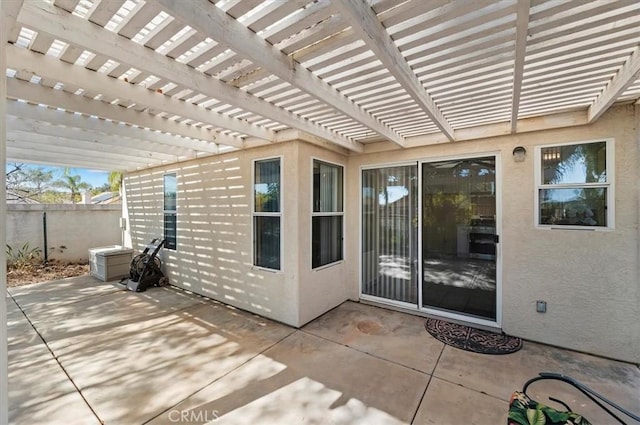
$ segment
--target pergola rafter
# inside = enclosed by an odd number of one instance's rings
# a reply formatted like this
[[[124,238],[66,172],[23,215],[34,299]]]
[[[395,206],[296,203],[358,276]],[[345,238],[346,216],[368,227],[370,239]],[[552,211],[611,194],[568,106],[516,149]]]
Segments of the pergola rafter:
[[[9,116],[7,122],[7,130],[9,138],[29,140],[31,135],[38,137],[44,136],[49,137],[52,146],[58,146],[57,140],[64,141],[60,146],[75,144],[78,148],[83,147],[89,150],[100,152],[121,154],[125,156],[129,155],[137,159],[143,159],[153,161],[175,162],[181,160],[179,156],[153,150],[138,144],[144,140],[127,139],[122,137],[74,128],[67,128],[31,120]],[[45,143],[46,139],[39,139]]]
[[[590,107],[588,113],[590,122],[592,122],[601,116],[615,101],[628,88],[640,77],[640,46],[635,48],[632,53],[624,64],[619,70],[613,79],[608,83],[606,87],[594,101]]]
[[[41,125],[57,126],[75,131],[84,131],[88,134],[94,134],[97,141],[103,137],[108,136],[127,141],[129,140],[137,146],[154,152],[158,152],[182,158],[189,158],[196,157],[202,142],[198,139],[194,144],[194,140],[156,131],[151,131],[134,126],[94,117],[84,116],[80,114],[17,101],[7,101],[7,114],[9,118],[18,118]]]
[[[121,100],[125,100],[141,106],[135,110],[142,111],[152,108],[222,128],[236,131],[253,137],[271,140],[275,137],[272,131],[248,123],[243,121],[210,111],[196,105],[173,98],[137,85],[124,83],[117,79],[82,68],[74,70],[74,65],[68,64],[54,58],[32,53],[26,50],[15,47],[8,47],[9,66],[21,72],[42,77],[57,82],[82,87],[86,90]],[[242,147],[242,139],[215,133],[211,136],[221,143],[236,147]]]
[[[165,56],[164,56],[105,29],[101,29],[94,24],[54,7],[50,8],[45,4],[25,4],[18,17],[19,22],[68,43],[90,50],[100,51],[104,55],[153,75],[159,76],[180,86],[190,87],[195,91],[209,97],[234,104],[241,104],[243,108],[254,113],[302,130],[352,150],[361,151],[362,147],[352,141],[340,136],[256,97]],[[90,40],[92,46],[87,46]]]
[[[592,123],[617,101],[636,102],[640,97],[640,32],[635,24],[640,13],[640,3],[630,0],[598,2],[540,0],[368,1],[363,0],[274,2],[254,0],[176,2],[169,0],[53,0],[12,1],[3,22],[8,22],[9,97],[49,107],[29,106],[53,125],[83,128],[94,123],[137,141],[161,137],[156,152],[185,158],[209,155],[287,140],[290,134],[306,134],[315,142],[356,153],[380,149],[379,141],[389,149],[486,137],[496,134],[526,132],[531,118],[553,129],[557,114],[588,115]],[[68,112],[52,113],[54,107]]]
[[[115,107],[102,102],[71,94],[58,90],[53,91],[43,86],[11,78],[7,83],[7,94],[9,98],[25,100],[29,102],[81,113],[90,116],[100,117],[145,128],[150,128],[191,139],[186,144],[199,151],[213,154],[218,152],[217,144],[210,142],[205,142],[206,138],[211,137],[208,130],[174,122],[161,117],[155,116],[121,107]]]
[[[219,8],[211,8],[209,2],[205,0],[194,0],[187,3],[180,3],[170,0],[155,0],[166,10],[174,16],[196,28],[201,32],[219,42],[229,46],[233,50],[246,57],[250,57],[253,62],[270,71],[284,81],[316,97],[328,105],[370,128],[385,137],[401,146],[405,145],[404,140],[369,114],[363,110],[333,88],[279,50],[267,41],[229,16]]]
[[[408,64],[370,6],[361,0],[333,0],[333,4],[347,19],[360,38],[364,40],[377,57],[388,69],[397,81],[418,104],[448,139],[454,141],[454,130],[449,123]]]
[[[511,133],[515,133],[517,129],[517,123],[524,72],[524,67],[527,43],[528,27],[529,22],[530,4],[531,0],[518,0],[517,9],[514,62],[513,73],[513,83],[511,113]]]

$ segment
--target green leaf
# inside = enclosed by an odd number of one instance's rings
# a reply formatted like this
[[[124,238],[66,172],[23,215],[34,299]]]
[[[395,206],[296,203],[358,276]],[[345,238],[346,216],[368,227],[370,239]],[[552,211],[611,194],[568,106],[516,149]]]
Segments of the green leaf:
[[[546,406],[541,409],[546,415],[552,423],[566,423],[571,416],[568,412],[560,411],[547,406]]]
[[[529,423],[523,411],[521,410],[520,410],[513,409],[508,412],[508,419],[510,419],[520,425],[529,425]]]
[[[533,409],[527,409],[527,418],[528,420],[530,425],[545,425],[546,423],[546,419],[544,414],[541,410]]]

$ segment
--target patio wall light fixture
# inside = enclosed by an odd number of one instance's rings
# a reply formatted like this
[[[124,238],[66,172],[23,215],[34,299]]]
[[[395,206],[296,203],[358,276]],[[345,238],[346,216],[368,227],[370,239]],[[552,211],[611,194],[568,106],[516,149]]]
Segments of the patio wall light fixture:
[[[519,146],[514,148],[512,153],[515,162],[524,162],[526,154],[526,150],[523,146]]]

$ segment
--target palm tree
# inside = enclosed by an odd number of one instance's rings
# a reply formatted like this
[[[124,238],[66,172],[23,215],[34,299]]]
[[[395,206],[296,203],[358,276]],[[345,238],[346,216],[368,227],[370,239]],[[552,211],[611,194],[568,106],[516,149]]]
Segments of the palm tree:
[[[71,170],[66,167],[62,179],[57,181],[53,183],[54,186],[64,188],[71,192],[71,199],[74,204],[78,202],[81,198],[81,193],[82,191],[91,189],[91,185],[85,182],[81,182],[81,175],[71,175]]]
[[[115,192],[119,192],[121,186],[123,175],[123,173],[119,171],[113,171],[109,173],[108,180],[110,187],[111,191]]]

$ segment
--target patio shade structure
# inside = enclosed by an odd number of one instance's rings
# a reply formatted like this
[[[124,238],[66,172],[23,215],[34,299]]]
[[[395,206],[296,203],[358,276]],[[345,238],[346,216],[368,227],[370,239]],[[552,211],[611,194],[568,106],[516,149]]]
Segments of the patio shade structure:
[[[640,5],[634,0],[603,1],[507,0],[453,1],[359,0],[283,1],[237,0],[180,2],[172,0],[30,0],[6,2],[8,26],[7,63],[7,159],[94,168],[131,170],[301,137],[354,152],[365,152],[378,142],[408,147],[589,123],[595,120],[615,102],[636,102],[640,97],[640,32],[637,27]]]
[[[0,96],[7,99],[0,108],[0,159],[5,160],[97,169],[131,171],[268,144],[300,139],[353,155],[387,149],[402,149],[593,123],[613,105],[640,101],[640,2],[634,0],[224,0],[2,0],[1,66],[6,69],[6,79],[0,86]]]

